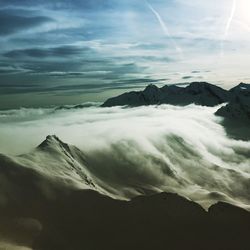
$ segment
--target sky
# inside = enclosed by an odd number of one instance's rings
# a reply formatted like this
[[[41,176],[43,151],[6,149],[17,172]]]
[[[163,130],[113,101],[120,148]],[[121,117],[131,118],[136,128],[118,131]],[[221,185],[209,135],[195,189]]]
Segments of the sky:
[[[161,86],[165,84],[198,81],[207,81],[228,89],[240,82],[249,82],[250,48],[250,4],[249,0],[136,0],[23,0],[0,0],[0,109],[24,107],[41,107],[55,105],[81,103],[91,101],[101,102],[110,97],[129,90],[138,90],[151,83]]]

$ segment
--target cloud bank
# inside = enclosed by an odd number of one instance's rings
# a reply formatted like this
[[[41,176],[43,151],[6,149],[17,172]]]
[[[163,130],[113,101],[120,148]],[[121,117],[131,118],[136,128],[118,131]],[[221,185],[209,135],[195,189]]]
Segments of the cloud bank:
[[[250,170],[250,142],[239,141],[228,138],[223,128],[220,124],[220,119],[213,114],[219,107],[211,108],[192,105],[185,107],[178,107],[166,105],[127,109],[122,107],[102,108],[93,106],[80,109],[25,109],[0,112],[0,152],[7,154],[21,154],[29,152],[42,141],[49,134],[56,134],[62,140],[78,147],[86,157],[86,168],[102,189],[117,197],[128,198],[136,195],[161,191],[177,192],[200,203],[205,207],[218,200],[224,200],[248,208],[250,200],[249,190]]]

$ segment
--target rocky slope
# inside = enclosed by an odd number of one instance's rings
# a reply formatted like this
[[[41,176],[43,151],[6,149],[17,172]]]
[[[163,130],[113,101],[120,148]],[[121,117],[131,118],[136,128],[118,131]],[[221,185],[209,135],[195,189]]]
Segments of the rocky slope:
[[[223,124],[229,135],[237,139],[248,140],[250,139],[250,84],[241,83],[230,90],[231,96],[230,102],[224,106],[217,110],[216,115],[224,118]]]
[[[219,250],[248,249],[248,238],[250,231],[250,214],[244,209],[222,202],[213,205],[206,211],[198,204],[188,199],[172,193],[162,193],[136,197],[128,201],[117,200],[105,195],[105,191],[100,186],[99,176],[94,174],[90,171],[91,167],[85,154],[76,147],[68,145],[55,136],[48,136],[33,152],[15,157],[0,155],[0,247],[16,246],[8,249],[21,249],[25,246],[35,250],[66,249],[78,250],[87,248],[91,250],[104,249],[159,249],[211,249]],[[225,169],[221,174],[229,178],[241,177],[234,171]],[[209,194],[218,200],[223,197],[218,193],[213,192]],[[215,167],[214,172],[220,169]],[[221,180],[219,185],[223,186]]]
[[[228,134],[237,139],[250,140],[250,84],[241,83],[229,90],[225,90],[217,86],[204,82],[194,82],[185,87],[179,87],[175,85],[167,86],[160,88],[154,85],[147,86],[143,91],[131,92],[125,93],[119,96],[111,98],[103,103],[102,107],[123,106],[128,106],[133,107],[138,106],[153,105],[168,104],[182,106],[193,104],[212,107],[220,104],[227,103],[226,105],[217,110],[216,115],[225,118],[222,122]]]
[[[175,85],[167,86],[160,88],[154,85],[150,85],[146,87],[143,91],[125,93],[119,96],[111,98],[104,102],[102,107],[120,106],[126,105],[131,106],[151,105],[160,104],[185,105],[194,103],[194,104],[206,106],[215,106],[219,104],[224,103],[229,101],[231,97],[231,93],[217,86],[204,82],[194,82],[186,87],[179,87]]]
[[[235,119],[240,120],[244,122],[250,121],[250,84],[248,84],[240,83],[240,84],[230,90],[231,96],[230,102],[225,106],[219,109],[216,113],[218,115],[224,117],[228,119]]]

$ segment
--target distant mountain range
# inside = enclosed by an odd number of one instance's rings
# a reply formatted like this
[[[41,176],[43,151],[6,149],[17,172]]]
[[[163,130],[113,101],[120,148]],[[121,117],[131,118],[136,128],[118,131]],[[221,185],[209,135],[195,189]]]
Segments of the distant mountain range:
[[[180,87],[176,85],[165,86],[160,88],[154,85],[149,85],[142,91],[134,91],[122,94],[116,97],[111,98],[104,102],[103,107],[120,106],[126,105],[130,106],[153,105],[167,104],[178,105],[188,105],[194,103],[199,105],[210,106],[214,106],[223,103],[228,102],[231,98],[231,92],[223,89],[217,86],[204,82],[194,82],[185,87]]]
[[[123,106],[125,105],[135,107],[135,106],[168,104],[175,105],[185,106],[186,105],[193,104],[205,106],[215,106],[224,103],[230,103],[227,109],[223,109],[216,114],[224,116],[231,116],[226,112],[233,112],[232,115],[238,115],[233,111],[233,106],[243,106],[243,112],[249,111],[250,99],[250,84],[241,83],[235,87],[229,90],[226,90],[215,85],[205,82],[194,82],[185,87],[180,87],[176,85],[164,86],[160,88],[154,85],[149,85],[142,91],[134,91],[123,94],[109,99],[105,101],[101,107]],[[248,117],[249,119],[248,114],[244,114]]]
[[[218,109],[215,114],[225,118],[223,123],[229,135],[242,139],[250,139],[250,84],[241,83],[229,90],[226,90],[222,88],[206,82],[194,82],[185,87],[181,87],[176,85],[164,86],[160,88],[154,85],[149,85],[142,91],[134,91],[125,93],[107,100],[102,105],[102,107],[125,106],[133,107],[149,105],[157,105],[166,104],[182,106],[193,104],[212,107],[225,103],[226,105]]]

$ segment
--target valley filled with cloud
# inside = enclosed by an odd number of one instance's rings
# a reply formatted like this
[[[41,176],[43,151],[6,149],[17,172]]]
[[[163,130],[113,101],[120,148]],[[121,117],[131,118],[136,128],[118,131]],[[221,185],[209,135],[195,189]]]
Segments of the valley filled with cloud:
[[[79,163],[99,190],[112,197],[127,199],[138,195],[164,191],[178,193],[195,201],[207,208],[217,201],[225,201],[249,209],[249,184],[250,172],[249,168],[250,160],[249,156],[250,142],[233,139],[229,137],[221,124],[222,119],[214,114],[219,107],[205,107],[193,105],[182,107],[166,105],[131,108],[120,107],[104,108],[89,104],[90,107],[78,109],[28,109],[1,111],[0,116],[1,123],[0,128],[0,152],[9,155],[22,165],[43,172],[46,166],[47,175],[60,177],[60,166],[63,162],[64,152],[46,160],[41,154],[34,152],[35,147],[41,143],[48,135],[57,135],[62,141],[73,145],[80,149],[85,160]],[[69,175],[72,181],[79,184],[79,178]],[[54,170],[57,165],[58,171]]]

